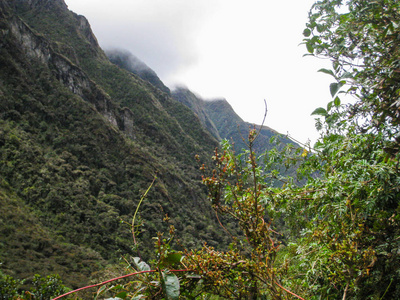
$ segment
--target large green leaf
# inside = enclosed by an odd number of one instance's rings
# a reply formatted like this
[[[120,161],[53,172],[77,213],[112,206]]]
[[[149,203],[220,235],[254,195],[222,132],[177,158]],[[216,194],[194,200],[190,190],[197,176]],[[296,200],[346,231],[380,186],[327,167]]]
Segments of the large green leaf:
[[[331,83],[330,86],[330,92],[332,97],[336,97],[335,96],[342,86],[344,85],[343,82],[337,82],[335,83]]]
[[[139,271],[147,271],[151,270],[150,266],[145,262],[143,261],[138,257],[134,257],[133,259],[135,264]]]
[[[322,68],[323,69],[319,69],[318,72],[321,72],[332,76],[336,78],[336,77],[333,71],[328,69]]]
[[[168,264],[169,263],[171,265],[180,263],[182,258],[182,254],[176,252],[174,253],[169,253],[166,260]]]
[[[115,298],[126,299],[127,295],[128,295],[126,291],[123,291],[119,293],[115,296]]]
[[[180,285],[178,277],[174,274],[170,273],[164,273],[163,271],[163,279],[164,283],[165,291],[164,290],[167,299],[174,300],[179,299],[180,291]]]
[[[312,112],[311,116],[312,115],[328,116],[327,115],[327,110],[321,107],[320,107],[316,109]]]

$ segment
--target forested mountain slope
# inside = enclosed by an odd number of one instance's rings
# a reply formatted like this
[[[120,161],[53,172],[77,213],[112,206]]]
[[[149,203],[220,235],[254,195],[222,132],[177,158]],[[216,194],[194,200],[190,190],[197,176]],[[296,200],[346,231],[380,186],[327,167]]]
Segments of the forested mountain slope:
[[[144,231],[139,237],[143,254],[148,256],[152,251],[152,237],[165,228],[162,221],[167,212],[181,235],[183,243],[189,246],[199,246],[203,240],[224,244],[224,234],[220,233],[210,215],[200,183],[194,156],[198,153],[205,161],[218,143],[201,125],[197,118],[190,110],[147,82],[111,63],[99,46],[86,19],[69,11],[63,1],[0,1],[0,167],[1,189],[0,197],[1,271],[23,279],[35,274],[59,273],[69,286],[81,285],[90,275],[121,255],[134,253],[130,228],[121,221],[130,222],[141,195],[147,188],[154,177],[158,177],[141,209]]]

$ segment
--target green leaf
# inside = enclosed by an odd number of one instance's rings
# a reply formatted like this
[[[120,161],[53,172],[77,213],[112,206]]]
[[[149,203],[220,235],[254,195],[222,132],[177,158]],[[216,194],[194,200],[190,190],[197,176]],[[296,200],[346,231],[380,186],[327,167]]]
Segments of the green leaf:
[[[307,51],[312,54],[314,51],[313,45],[309,42],[307,44],[306,42]]]
[[[330,111],[333,105],[334,105],[334,101],[330,101],[327,106],[327,111]]]
[[[143,261],[141,261],[137,266],[140,271],[150,271],[151,269],[149,265]]]
[[[135,264],[139,271],[148,271],[152,269],[150,267],[146,262],[142,261],[141,260],[139,257],[134,257],[133,259]]]
[[[114,297],[124,299],[127,297],[127,294],[128,296],[127,292],[123,291],[119,293]]]
[[[99,298],[98,297],[107,289],[107,286],[104,285],[100,287],[97,292],[94,298],[95,300]]]
[[[180,285],[178,277],[174,274],[170,273],[167,273],[167,274],[163,272],[163,277],[165,288],[165,292],[167,299],[169,299],[174,300],[179,299],[180,291]]]
[[[349,78],[353,78],[353,77],[352,73],[348,72],[346,72],[339,78],[344,79]]]
[[[336,60],[332,63],[333,65],[333,67],[337,72],[340,68],[340,63]]]
[[[343,83],[341,82],[337,83],[331,83],[330,86],[330,92],[332,97],[334,97],[342,86],[343,86]]]
[[[318,72],[320,72],[333,76],[335,79],[336,77],[333,71],[331,70],[327,70],[329,69],[321,68],[323,69],[319,69]]]
[[[108,289],[111,290],[109,291],[120,289],[124,288],[123,287],[122,285],[117,285],[115,286],[114,286]]]
[[[325,118],[328,114],[327,115],[327,110],[321,107],[320,107],[316,109],[312,112],[311,116],[312,115],[316,115],[325,116]]]
[[[339,107],[341,103],[341,101],[339,97],[336,97],[334,100],[334,105],[337,107]]]
[[[303,34],[305,37],[309,37],[311,34],[311,30],[307,28],[307,30],[306,28],[303,32]]]
[[[324,27],[323,25],[319,24],[317,24],[317,30],[319,33],[323,32],[325,28]]]
[[[183,256],[179,253],[169,253],[166,259],[167,262],[172,265],[172,264],[176,264],[180,263]]]
[[[139,265],[137,264],[141,261],[140,257],[134,257],[132,258],[135,264],[135,265]]]

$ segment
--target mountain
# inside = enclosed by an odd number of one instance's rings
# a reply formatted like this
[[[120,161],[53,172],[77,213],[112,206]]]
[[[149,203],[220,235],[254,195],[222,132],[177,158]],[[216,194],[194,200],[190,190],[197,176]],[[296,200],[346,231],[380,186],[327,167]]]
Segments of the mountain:
[[[285,144],[290,143],[297,146],[296,143],[271,128],[263,125],[262,128],[258,125],[246,122],[241,119],[233,109],[226,99],[220,99],[204,100],[185,87],[177,87],[171,92],[169,88],[165,85],[153,70],[138,58],[128,51],[120,49],[115,49],[111,50],[107,50],[106,53],[111,62],[149,82],[154,86],[167,93],[174,99],[188,107],[197,117],[206,130],[219,141],[226,139],[234,143],[238,151],[246,148],[246,143],[242,140],[247,138],[248,133],[250,129],[255,128],[261,131],[257,139],[256,148],[259,154],[273,147],[269,140],[274,136],[279,136],[281,143]]]
[[[219,140],[235,134],[236,124],[227,125],[227,120],[233,120],[234,114],[225,101],[205,102],[186,91],[186,95],[172,94],[152,70],[127,53],[105,53],[100,47],[87,19],[70,11],[63,0],[0,0],[0,264],[0,273],[29,281],[33,274],[49,275],[59,273],[67,286],[74,288],[84,285],[97,276],[102,276],[109,265],[117,264],[122,255],[135,256],[139,253],[148,260],[153,254],[153,237],[174,225],[181,243],[188,248],[197,248],[205,241],[212,246],[224,249],[230,242],[229,237],[221,231],[206,199],[206,192],[201,182],[195,155],[199,155],[202,162],[208,163]],[[155,183],[141,206],[137,223],[137,245],[133,244],[130,224],[141,197],[156,176]],[[231,230],[235,229],[229,222],[225,225]],[[166,213],[170,219],[170,224],[165,223]],[[192,101],[192,107],[185,102]]]
[[[172,93],[173,98],[190,108],[199,118],[204,127],[211,132],[213,136],[219,140],[226,139],[234,143],[236,151],[240,151],[247,148],[245,141],[248,135],[250,129],[256,128],[260,132],[255,145],[256,149],[255,150],[260,154],[273,147],[270,141],[273,136],[279,136],[280,141],[284,144],[290,143],[297,146],[298,145],[288,138],[280,134],[276,131],[264,125],[262,128],[258,125],[243,121],[236,113],[226,99],[222,99],[204,100],[187,89],[182,87],[180,88],[176,88]]]
[[[160,90],[170,94],[170,89],[163,83],[155,72],[143,62],[127,50],[117,49],[109,49],[105,52],[111,62],[126,70],[131,72],[144,80],[149,82]]]
[[[202,124],[216,139],[220,140],[222,139],[220,135],[219,130],[209,115],[205,108],[206,102],[197,96],[192,92],[186,88],[178,87],[172,92],[172,97],[192,110],[197,116]]]

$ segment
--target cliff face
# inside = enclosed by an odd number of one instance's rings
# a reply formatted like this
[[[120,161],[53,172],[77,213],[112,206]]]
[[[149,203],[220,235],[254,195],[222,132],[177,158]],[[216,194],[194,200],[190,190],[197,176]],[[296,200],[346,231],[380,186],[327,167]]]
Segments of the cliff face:
[[[219,140],[223,139],[222,138],[218,129],[210,118],[205,109],[206,105],[206,101],[203,100],[198,97],[189,90],[185,88],[177,88],[173,91],[172,95],[175,99],[190,108],[197,116],[203,125],[213,136]],[[234,120],[233,121],[234,124]]]
[[[83,284],[97,271],[120,257],[120,253],[137,255],[132,244],[130,229],[122,225],[131,221],[140,196],[157,174],[157,180],[141,209],[143,228],[138,235],[142,255],[149,257],[152,252],[152,238],[157,232],[167,230],[163,218],[166,212],[182,236],[182,242],[190,247],[200,246],[203,240],[214,246],[228,245],[228,240],[219,230],[205,201],[206,196],[201,186],[194,156],[198,153],[205,162],[212,154],[217,142],[189,109],[150,83],[110,62],[100,47],[86,19],[69,11],[63,1],[21,0],[10,1],[0,0],[0,231],[2,238],[0,245],[1,271],[19,278],[28,279],[35,273],[46,275],[58,272],[69,286],[76,287]]]
[[[129,110],[121,114],[116,109],[109,96],[105,93],[87,76],[83,70],[73,63],[66,57],[55,51],[47,39],[37,34],[18,16],[12,14],[4,25],[6,29],[0,33],[0,37],[5,40],[13,40],[16,48],[21,49],[26,58],[37,61],[45,65],[54,72],[54,76],[73,93],[94,104],[97,110],[112,124],[120,129],[128,129],[127,133],[133,138],[132,125],[132,114],[129,114]],[[97,41],[90,29],[88,22],[84,17],[78,17],[79,21],[79,29],[86,33],[85,36],[94,47],[98,47]],[[29,1],[30,7],[41,7],[42,4],[47,9],[51,9],[54,4],[50,1]],[[92,97],[86,95],[96,95]],[[61,0],[60,3],[65,3]]]
[[[68,8],[64,0],[10,0],[8,2],[12,8],[17,9],[21,11],[34,9],[35,8],[45,9],[49,9],[53,10],[58,9],[64,10]]]

